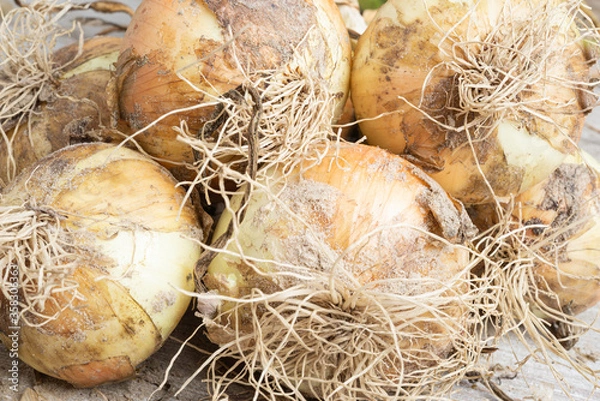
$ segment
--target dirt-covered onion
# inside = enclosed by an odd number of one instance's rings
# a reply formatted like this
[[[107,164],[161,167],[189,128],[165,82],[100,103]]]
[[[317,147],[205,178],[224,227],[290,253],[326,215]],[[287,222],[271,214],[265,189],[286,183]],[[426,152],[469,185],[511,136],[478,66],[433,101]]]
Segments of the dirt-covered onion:
[[[236,119],[230,114],[238,114],[235,109],[223,112],[216,105],[245,104],[263,106],[265,115],[269,114],[269,108],[279,107],[276,113],[288,118],[278,128],[280,138],[285,138],[286,127],[297,124],[290,108],[301,114],[309,114],[316,124],[329,125],[340,114],[348,93],[351,55],[348,35],[339,11],[332,0],[243,1],[143,0],[137,9],[124,37],[123,50],[117,64],[117,83],[121,116],[136,130],[145,130],[135,138],[147,152],[165,162],[177,176],[189,178],[191,173],[182,164],[192,164],[196,158],[190,144],[175,140],[181,133],[173,129],[184,121],[191,137],[204,136],[202,142],[212,141],[216,144],[238,143],[246,138],[217,139],[215,119]],[[293,140],[282,140],[282,147],[294,148]],[[239,117],[240,124],[251,124],[251,118]],[[326,105],[308,97],[327,99]]]
[[[473,205],[469,208],[469,214],[482,233],[474,242],[484,257],[477,271],[485,278],[496,305],[496,319],[492,320],[494,332],[490,335],[497,338],[509,331],[517,335],[522,344],[531,351],[531,357],[548,366],[555,376],[562,381],[562,374],[555,366],[557,357],[591,382],[597,382],[597,376],[589,370],[586,362],[567,352],[591,326],[590,322],[579,314],[600,302],[600,186],[598,162],[581,150],[577,156],[570,156],[546,179],[505,203]]]
[[[484,203],[492,200],[494,196],[505,197],[522,192],[548,176],[573,151],[582,131],[584,117],[590,106],[591,86],[589,73],[589,43],[597,42],[595,30],[580,10],[580,2],[559,0],[545,1],[497,0],[454,2],[450,0],[418,1],[391,0],[383,4],[356,46],[352,77],[352,99],[361,128],[369,143],[405,154],[437,180],[448,192],[466,203]]]
[[[307,396],[342,399],[396,399],[398,394],[432,394],[441,389],[448,390],[467,368],[475,342],[469,340],[468,322],[474,297],[468,284],[470,253],[462,244],[473,232],[473,226],[461,205],[452,200],[435,181],[405,159],[381,149],[364,145],[343,145],[319,162],[306,163],[288,176],[273,170],[269,181],[256,183],[239,222],[241,194],[223,214],[214,233],[214,254],[206,260],[202,281],[207,292],[198,296],[198,307],[203,315],[209,338],[222,347],[213,356],[214,360],[230,356],[240,359],[257,391],[290,399],[303,399]],[[215,379],[215,395],[223,390]],[[228,244],[219,243],[229,237]]]
[[[185,292],[194,290],[193,269],[201,251],[202,232],[194,209],[183,202],[185,193],[166,169],[138,152],[107,144],[96,143],[73,145],[52,153],[18,176],[0,196],[0,265],[3,283],[0,294],[0,336],[6,344],[19,343],[19,358],[37,370],[83,388],[134,376],[136,367],[160,347],[178,323],[188,306],[191,297]]]
[[[498,241],[511,249],[499,253],[498,260],[501,265],[528,266],[531,288],[529,298],[534,309],[551,320],[554,314],[576,315],[600,302],[600,168],[597,161],[583,150],[577,156],[571,154],[549,177],[517,196],[508,203],[474,205],[468,208],[471,218],[482,232],[489,231],[490,238],[513,237],[511,241]]]
[[[75,143],[94,141],[117,141],[125,139],[125,134],[121,133],[126,127],[122,124],[118,124],[114,131],[108,130],[113,124],[114,113],[109,103],[108,84],[111,79],[119,52],[121,39],[116,37],[104,37],[98,36],[85,41],[81,46],[78,42],[57,50],[50,59],[57,71],[54,77],[38,85],[46,86],[45,95],[38,101],[33,109],[21,112],[15,106],[14,115],[4,121],[5,138],[0,143],[0,182],[8,183],[22,170],[54,151]]]
[[[535,294],[541,302],[534,302],[542,315],[552,320],[552,316],[557,314],[576,315],[596,305],[600,300],[600,164],[585,153],[583,157],[570,157],[545,180],[515,198],[515,207],[511,215],[527,229],[526,245],[539,255],[539,259],[535,261],[533,270]]]

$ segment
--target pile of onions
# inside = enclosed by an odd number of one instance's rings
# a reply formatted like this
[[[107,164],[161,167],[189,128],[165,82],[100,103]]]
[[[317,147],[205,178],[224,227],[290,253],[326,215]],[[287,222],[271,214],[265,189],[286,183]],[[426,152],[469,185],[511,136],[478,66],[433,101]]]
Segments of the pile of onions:
[[[178,178],[187,179],[212,175],[205,170],[218,169],[218,164],[231,159],[248,158],[247,127],[280,116],[279,121],[258,131],[260,159],[296,159],[287,153],[301,153],[310,135],[325,139],[330,133],[322,129],[335,121],[342,111],[349,89],[351,50],[347,31],[338,9],[332,0],[247,1],[143,0],[137,9],[126,32],[117,66],[116,79],[121,117],[135,130],[141,130],[134,137],[145,151],[163,162]],[[303,120],[312,124],[311,129],[301,126]],[[239,110],[246,107],[251,110],[250,116]],[[177,140],[179,136],[188,137],[188,141]],[[225,174],[221,171],[206,180]],[[189,168],[199,160],[200,166]]]
[[[464,376],[479,344],[470,337],[469,322],[477,298],[468,282],[472,254],[463,244],[475,231],[463,207],[448,196],[436,182],[406,160],[376,147],[354,144],[332,149],[321,161],[304,163],[288,175],[275,168],[264,181],[257,182],[246,203],[241,194],[234,198],[219,220],[213,236],[213,251],[199,263],[204,291],[196,296],[209,338],[222,347],[206,362],[215,364],[224,358],[233,357],[240,361],[221,379],[211,380],[215,398],[224,394],[227,381],[239,377],[235,366],[241,366],[256,392],[296,400],[313,396],[330,399],[397,399],[399,394],[417,396],[445,393]]]
[[[470,204],[490,202],[497,197],[507,198],[524,191],[547,177],[575,148],[582,130],[585,115],[592,105],[592,85],[589,75],[590,43],[597,42],[597,35],[583,12],[579,0],[526,1],[522,0],[454,1],[449,0],[417,1],[390,0],[380,7],[365,33],[359,38],[353,62],[351,95],[360,128],[370,144],[380,146],[407,157],[421,167],[457,199]]]
[[[481,355],[507,331],[530,335],[542,355],[549,348],[564,357],[578,325],[575,316],[600,301],[600,168],[591,158],[574,158],[586,113],[594,99],[589,42],[598,41],[581,8],[581,0],[386,1],[367,24],[355,0],[142,0],[122,38],[94,37],[55,52],[47,51],[64,31],[53,31],[54,5],[41,0],[29,9],[40,14],[44,32],[38,39],[29,31],[21,53],[0,63],[0,186],[0,340],[9,345],[18,340],[20,359],[37,370],[83,388],[126,379],[167,340],[194,297],[199,327],[217,347],[200,366],[214,399],[226,398],[235,382],[251,386],[255,398],[360,400],[439,399],[481,369]],[[63,16],[73,7],[68,0],[59,12]],[[0,57],[12,46],[0,41]],[[367,144],[349,142],[364,134]]]
[[[111,107],[111,97],[108,92],[108,85],[112,77],[121,42],[120,38],[99,36],[87,40],[81,44],[77,43],[61,48],[52,55],[51,62],[57,71],[52,79],[40,84],[45,94],[35,104],[32,110],[13,110],[13,115],[1,124],[5,134],[5,140],[0,142],[0,182],[8,183],[22,170],[54,151],[75,143],[94,141],[122,140],[126,135],[118,132],[125,128],[119,125],[119,131],[106,129],[113,126],[114,114]]]
[[[11,313],[1,314],[1,339],[9,346],[17,338],[20,359],[39,371],[81,387],[88,387],[129,378],[135,374],[135,368],[161,346],[178,323],[189,304],[189,292],[194,290],[193,269],[201,251],[202,231],[194,208],[183,202],[185,193],[166,169],[138,152],[105,143],[73,145],[52,153],[24,171],[5,189],[0,198],[0,265],[3,284],[0,293],[0,308]]]

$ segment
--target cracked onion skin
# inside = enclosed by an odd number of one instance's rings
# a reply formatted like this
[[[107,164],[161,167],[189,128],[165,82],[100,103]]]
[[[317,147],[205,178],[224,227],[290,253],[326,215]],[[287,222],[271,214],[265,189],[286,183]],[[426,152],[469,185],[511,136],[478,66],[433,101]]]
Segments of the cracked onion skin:
[[[121,118],[127,121],[133,130],[140,130],[171,111],[210,102],[245,82],[244,74],[248,73],[291,70],[298,68],[311,73],[311,78],[327,82],[330,92],[337,95],[336,114],[340,115],[349,89],[351,51],[350,40],[340,13],[332,0],[241,1],[189,0],[144,0],[136,10],[124,37],[121,54],[116,65],[116,83],[120,94],[118,99]],[[190,147],[176,140],[177,133],[171,128],[184,120],[191,133],[196,133],[215,111],[213,106],[179,112],[158,122],[136,138],[147,152],[162,159],[175,175],[186,174],[185,169],[177,168],[177,163],[193,163],[193,153]]]
[[[452,195],[466,204],[488,203],[495,197],[505,197],[522,192],[544,179],[574,150],[574,144],[579,140],[590,101],[584,87],[590,82],[588,54],[571,26],[560,26],[555,33],[546,33],[550,46],[539,51],[550,51],[536,66],[536,56],[532,56],[530,75],[541,70],[539,78],[519,91],[510,89],[508,96],[515,105],[511,111],[488,122],[491,128],[473,130],[474,153],[465,133],[447,129],[439,123],[460,127],[463,122],[458,113],[466,110],[456,97],[456,83],[472,74],[480,74],[482,87],[490,86],[490,92],[482,94],[482,107],[498,92],[508,92],[503,87],[513,74],[518,75],[523,67],[509,64],[510,57],[497,57],[493,62],[486,59],[497,40],[504,50],[513,46],[516,60],[522,53],[521,44],[509,36],[512,30],[522,29],[539,19],[532,9],[545,3],[516,0],[494,0],[455,2],[450,0],[417,1],[390,0],[381,7],[365,32],[358,40],[353,63],[351,93],[357,119],[366,119],[359,124],[369,143],[407,156],[434,178]],[[464,73],[440,66],[460,63],[456,56],[463,54],[463,48],[450,48],[456,42],[481,47],[468,61],[489,67],[489,71],[507,71],[496,82],[486,82],[485,70],[465,69]],[[565,3],[561,0],[553,0],[546,5],[556,8]],[[568,17],[561,18],[557,10],[555,21],[567,21]],[[531,36],[531,42],[540,44],[542,39]],[[478,172],[478,162],[485,176]]]
[[[58,66],[64,66],[54,81],[47,83],[52,89],[36,107],[28,122],[21,122],[18,127],[3,127],[11,130],[7,134],[11,141],[11,152],[15,161],[9,161],[9,154],[6,142],[0,141],[0,183],[8,184],[19,172],[52,152],[73,144],[92,141],[102,141],[111,142],[123,140],[126,125],[113,121],[115,113],[108,87],[114,72],[114,64],[117,60],[121,44],[121,38],[98,36],[84,41],[81,50],[78,43],[59,48],[54,54],[52,60]],[[114,126],[115,130],[107,129]]]
[[[19,358],[38,371],[70,383],[77,387],[90,387],[131,378],[137,366],[159,349],[176,326],[189,305],[190,297],[180,290],[194,291],[193,269],[201,251],[200,240],[202,233],[195,211],[189,204],[182,205],[185,194],[170,173],[162,166],[136,151],[107,144],[95,143],[73,145],[54,152],[23,172],[3,193],[1,200],[3,206],[29,204],[41,213],[57,213],[61,223],[56,227],[76,257],[69,279],[77,282],[77,297],[70,306],[70,291],[54,291],[45,302],[44,314],[61,313],[39,327],[22,322],[19,334]],[[2,340],[7,342],[6,300],[0,296],[0,329]],[[30,315],[27,320],[37,323],[36,316]]]

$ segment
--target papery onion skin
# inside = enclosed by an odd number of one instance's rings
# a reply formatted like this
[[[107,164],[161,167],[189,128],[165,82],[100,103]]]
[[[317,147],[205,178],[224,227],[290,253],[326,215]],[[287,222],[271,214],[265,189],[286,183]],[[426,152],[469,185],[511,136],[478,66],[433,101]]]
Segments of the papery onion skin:
[[[519,92],[511,91],[510,96],[517,94],[513,111],[487,122],[492,129],[472,129],[474,151],[478,160],[474,158],[466,133],[446,129],[441,124],[461,126],[456,110],[465,111],[454,96],[457,80],[463,78],[450,69],[439,66],[456,62],[455,54],[462,54],[460,50],[449,47],[454,42],[470,42],[472,46],[481,45],[481,56],[489,55],[494,43],[488,45],[485,38],[500,26],[507,31],[505,38],[519,25],[530,25],[539,18],[530,10],[545,3],[539,2],[492,0],[473,2],[455,2],[447,0],[409,2],[401,0],[391,0],[382,6],[367,30],[358,41],[353,66],[351,94],[357,117],[361,122],[361,130],[370,144],[383,147],[399,154],[406,154],[440,183],[451,194],[465,203],[484,203],[492,201],[494,197],[505,197],[522,192],[545,178],[573,151],[582,131],[589,100],[583,89],[589,81],[586,50],[570,26],[564,27],[566,16],[558,33],[553,33],[545,50],[558,47],[537,69],[544,72],[538,81]],[[490,71],[512,68],[507,58],[499,58],[498,65],[491,65]],[[556,9],[556,20],[560,20],[558,6],[566,4],[557,0],[548,3],[548,10]],[[519,67],[509,70],[508,75],[520,73]],[[505,39],[504,46],[520,46]],[[538,103],[543,96],[548,96],[547,102]],[[539,38],[532,37],[533,43],[541,43]],[[477,169],[478,162],[485,177]]]
[[[535,284],[539,291],[538,295],[546,307],[571,315],[577,315],[594,306],[600,301],[600,164],[584,152],[582,156],[571,156],[548,178],[515,198],[516,209],[512,213],[516,221],[521,221],[524,227],[533,226],[528,231],[528,242],[538,246],[544,244],[545,237],[553,236],[548,241],[553,241],[540,248],[546,262],[539,260],[535,262],[534,274],[536,279]]]
[[[345,24],[349,32],[351,39],[352,48],[356,47],[356,39],[365,31],[367,24],[360,12],[360,7],[358,1],[352,1],[335,1],[338,7]],[[339,131],[341,138],[351,142],[356,142],[361,136],[352,103],[351,96],[348,97],[337,123],[340,127],[335,127],[336,131]]]
[[[505,241],[509,249],[496,261],[504,266],[515,264],[514,270],[524,264],[531,263],[531,298],[531,308],[542,317],[552,321],[557,314],[577,315],[597,304],[600,299],[600,165],[589,154],[580,150],[578,155],[570,155],[549,177],[517,196],[509,203],[472,205],[468,209],[468,213],[481,232],[489,232],[491,236],[516,237],[513,241]]]
[[[432,180],[418,168],[400,157],[378,148],[365,145],[343,145],[336,151],[332,151],[317,165],[305,165],[286,178],[284,187],[273,185],[269,189],[277,194],[277,202],[259,190],[252,193],[246,213],[232,244],[227,248],[234,254],[218,253],[206,268],[203,282],[207,290],[228,297],[246,299],[254,288],[269,294],[304,283],[291,274],[316,275],[318,281],[327,281],[330,274],[346,284],[351,294],[369,288],[376,292],[418,297],[430,291],[440,291],[450,297],[458,297],[468,291],[465,281],[456,278],[465,274],[470,252],[458,246],[474,233],[472,224],[461,205],[453,200]],[[413,338],[399,340],[400,348],[434,354],[439,358],[449,357],[457,338],[447,332],[449,327],[466,329],[464,306],[455,300],[446,302],[440,315],[434,318],[425,312],[420,317],[406,316],[416,328]],[[227,314],[236,302],[225,300],[216,307],[221,314],[215,321],[210,312],[204,315],[210,320],[207,326],[209,338],[217,344],[225,344],[237,334],[242,335],[252,330],[250,316],[242,314],[235,320]],[[425,369],[437,363],[424,357],[420,360],[408,358],[386,371],[389,381],[401,380],[392,371],[396,369],[406,375],[413,369]],[[319,385],[310,378],[329,379],[309,370],[302,386],[313,387],[307,394],[320,394]],[[219,221],[214,233],[214,239],[224,233],[232,215],[226,211]],[[245,257],[254,258],[259,274],[234,253],[241,252]],[[322,355],[324,366],[335,359],[336,355]],[[343,273],[333,273],[334,266]],[[393,329],[381,326],[382,332]],[[442,241],[433,238],[431,234],[439,236]],[[326,337],[329,333],[314,333]],[[346,273],[352,276],[351,280],[345,278]]]
[[[51,92],[37,107],[31,117],[20,122],[17,128],[3,127],[12,130],[7,134],[11,141],[10,151],[4,140],[0,144],[0,182],[8,183],[22,170],[54,151],[75,143],[94,141],[115,141],[124,139],[125,124],[115,124],[114,120],[115,112],[112,108],[108,85],[113,76],[114,66],[118,56],[121,44],[121,38],[98,36],[84,41],[82,48],[76,43],[57,50],[53,56],[53,61],[56,65],[65,67],[54,82],[48,82]],[[106,129],[115,126],[115,131]],[[9,161],[10,154],[14,160]]]
[[[347,1],[343,0],[340,1],[336,0],[336,4],[340,11],[340,13],[349,32],[351,39],[352,47],[356,46],[356,39],[365,31],[367,24],[360,10],[360,5],[358,1],[354,0]]]
[[[37,327],[22,322],[19,332],[19,358],[38,371],[66,381],[78,387],[90,387],[129,378],[135,374],[135,368],[162,346],[188,307],[190,297],[181,290],[194,291],[193,269],[202,249],[199,243],[202,233],[194,208],[183,204],[185,193],[166,169],[138,152],[108,144],[94,143],[70,146],[54,152],[23,172],[2,194],[2,206],[28,204],[38,208],[40,213],[55,213],[61,216],[59,230],[71,241],[69,245],[79,257],[69,278],[77,282],[80,297],[53,319]],[[69,302],[69,291],[55,291],[45,303],[44,314],[51,315]],[[3,332],[2,340],[7,342],[7,322],[4,316],[0,326]],[[0,306],[5,309],[7,300],[0,295]],[[26,316],[31,321],[36,322],[36,316]]]
[[[121,55],[117,63],[117,85],[120,94],[119,105],[121,115],[135,131],[141,129],[157,119],[174,110],[210,102],[244,82],[244,74],[256,72],[295,69],[299,64],[316,79],[328,82],[331,93],[339,95],[336,108],[339,115],[346,99],[349,85],[351,53],[349,38],[339,12],[332,0],[296,1],[202,1],[144,0],[139,6],[125,34]],[[188,146],[175,140],[177,133],[171,128],[184,119],[191,133],[196,133],[211,116],[215,107],[203,107],[190,111],[180,112],[159,122],[136,138],[147,152],[166,161],[176,174],[186,174],[171,164],[193,162],[193,152]],[[205,94],[178,77],[179,73]]]

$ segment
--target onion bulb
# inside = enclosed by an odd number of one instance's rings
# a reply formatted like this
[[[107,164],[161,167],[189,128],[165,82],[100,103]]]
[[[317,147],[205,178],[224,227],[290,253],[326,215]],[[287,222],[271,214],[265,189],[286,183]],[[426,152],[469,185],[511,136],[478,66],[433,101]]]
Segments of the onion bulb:
[[[358,37],[365,31],[367,24],[360,11],[360,6],[358,0],[336,0],[336,4],[350,35],[352,47],[354,48]],[[355,115],[351,99],[349,95],[335,127],[341,138],[347,141],[355,142],[361,137]]]
[[[103,37],[99,36],[84,41],[82,45],[76,43],[57,50],[52,56],[51,60],[57,71],[52,79],[40,84],[46,94],[38,101],[30,112],[14,110],[14,115],[2,124],[5,131],[5,140],[0,142],[0,181],[6,183],[10,182],[21,170],[54,151],[78,142],[122,140],[126,135],[118,132],[125,128],[122,124],[112,131],[106,128],[113,126],[114,114],[110,104],[108,85],[114,71],[114,63],[118,57],[121,39],[114,37]]]
[[[357,43],[352,72],[352,99],[361,130],[369,143],[403,154],[427,172],[452,195],[467,204],[492,202],[495,196],[506,198],[524,191],[547,177],[573,151],[582,131],[584,118],[595,97],[592,93],[589,72],[590,65],[587,41],[597,41],[595,32],[576,1],[553,0],[549,1],[496,0],[455,2],[450,0],[418,1],[390,0],[379,8],[375,17]]]
[[[231,140],[217,140],[213,136],[220,126],[216,121],[236,119],[241,125],[250,124],[252,118],[239,117],[235,110],[223,112],[221,106],[229,104],[261,104],[265,109],[280,106],[276,112],[285,116],[289,109],[305,110],[304,115],[329,126],[340,114],[348,93],[351,53],[348,35],[339,11],[332,0],[244,1],[142,0],[126,31],[116,73],[121,117],[135,130],[142,130],[134,136],[144,150],[164,163],[176,176],[188,179],[196,174],[186,168],[199,157],[190,145],[176,139],[183,133],[175,129],[185,123],[184,135],[194,137],[205,135],[202,142],[212,141],[217,144],[238,143],[245,139],[244,134]],[[288,116],[285,122],[275,128],[282,139],[288,126],[294,126],[296,118]],[[326,106],[307,99],[311,93],[328,99]],[[284,146],[293,147],[289,141],[282,140]],[[324,114],[321,108],[330,110]]]
[[[200,254],[202,234],[194,209],[183,202],[185,193],[165,168],[136,151],[101,143],[71,145],[52,153],[18,176],[2,193],[0,201],[1,258],[2,287],[0,294],[0,308],[6,312],[0,321],[1,338],[7,345],[18,339],[20,359],[38,371],[81,387],[88,387],[129,378],[135,374],[135,368],[161,346],[178,323],[190,301],[189,292],[194,290],[193,269]]]
[[[461,205],[453,200],[431,179],[418,168],[400,157],[378,148],[359,144],[347,144],[331,151],[320,162],[306,162],[289,175],[275,169],[268,180],[257,182],[246,203],[237,196],[220,218],[214,231],[212,256],[204,259],[202,280],[206,293],[198,295],[198,307],[203,315],[209,338],[222,348],[212,356],[242,358],[250,378],[261,377],[253,383],[259,391],[281,394],[290,399],[301,399],[305,396],[325,397],[335,394],[341,399],[391,399],[399,393],[423,394],[440,387],[448,376],[432,373],[451,370],[456,373],[465,363],[464,350],[474,343],[467,341],[471,295],[467,280],[471,253],[461,244],[473,234],[473,226]],[[290,388],[287,394],[280,386]]]
[[[486,255],[480,274],[496,282],[491,287],[503,327],[500,332],[519,327],[529,334],[527,342],[536,342],[540,348],[554,351],[579,370],[581,363],[571,358],[566,352],[576,341],[581,333],[589,329],[589,324],[576,316],[599,303],[600,297],[600,164],[583,151],[576,155],[570,156],[548,177],[506,203],[473,205],[468,210],[472,219],[482,232],[482,236],[475,241],[482,253]]]
[[[583,157],[569,157],[545,180],[515,198],[515,207],[512,212],[513,218],[527,228],[527,244],[539,254],[533,272],[535,279],[536,294],[543,303],[542,309],[556,311],[570,315],[576,315],[596,305],[600,300],[600,165],[591,157],[583,153]]]

